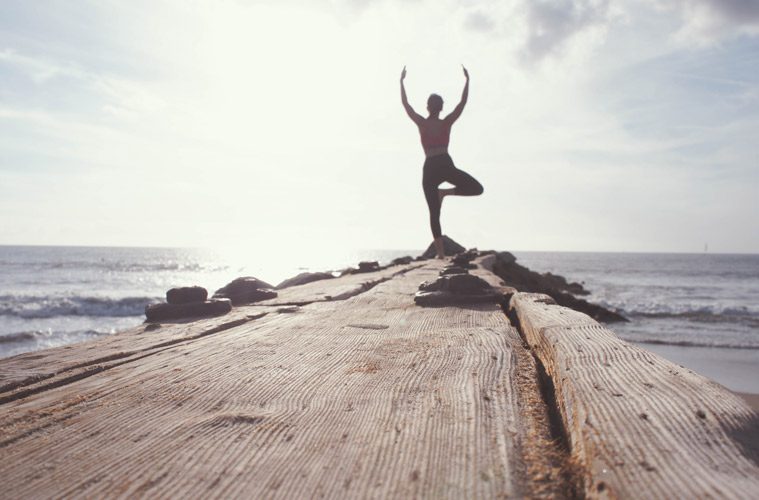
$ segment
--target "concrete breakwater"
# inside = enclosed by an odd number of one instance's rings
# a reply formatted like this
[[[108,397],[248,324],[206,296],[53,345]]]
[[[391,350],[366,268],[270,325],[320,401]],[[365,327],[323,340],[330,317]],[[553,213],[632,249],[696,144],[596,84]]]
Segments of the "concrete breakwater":
[[[491,271],[499,255],[478,255],[468,273],[488,283],[499,300],[421,308],[413,302],[421,283],[436,281],[446,263],[435,261],[412,262],[279,289],[276,297],[236,307],[222,317],[149,324],[90,342],[0,360],[0,463],[7,497],[201,495],[212,497],[452,497],[544,496],[567,497],[751,497],[759,493],[759,417],[726,389],[646,351],[626,344],[589,316],[558,305],[547,296],[520,292]]]

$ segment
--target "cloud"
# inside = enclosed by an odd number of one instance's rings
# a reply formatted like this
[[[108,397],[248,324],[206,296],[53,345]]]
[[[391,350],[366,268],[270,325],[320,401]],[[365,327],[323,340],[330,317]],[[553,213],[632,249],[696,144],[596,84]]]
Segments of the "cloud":
[[[7,48],[0,51],[0,62],[4,63],[10,66],[15,66],[25,73],[36,84],[42,84],[58,76],[66,76],[80,78],[83,76],[83,72],[79,69],[71,65],[67,66],[61,65],[47,60],[25,56],[12,49]]]
[[[611,5],[612,0],[515,0],[511,2],[486,2],[477,4],[476,8],[464,5],[463,28],[468,31],[490,35],[506,41],[509,48],[520,59],[529,66],[552,56],[563,56],[567,48],[586,33],[603,29],[613,20]]]
[[[580,34],[590,29],[604,25],[609,17],[609,2],[605,0],[598,1],[586,0],[569,0],[549,1],[541,0],[526,2],[523,7],[526,11],[526,18],[528,30],[523,52],[523,57],[529,60],[539,60],[561,51],[564,46]]]
[[[759,3],[754,0],[681,0],[681,8],[708,12],[712,17],[714,24],[719,23],[728,24],[732,27],[759,27]]]
[[[680,30],[676,33],[676,37],[682,41],[688,43],[708,44],[716,42],[723,38],[739,35],[759,35],[759,3],[755,0],[679,0],[675,2],[658,0],[655,5],[661,10],[676,10],[681,18],[682,25]]]
[[[464,15],[463,26],[465,30],[511,38],[518,57],[528,65],[538,63],[547,58],[562,58],[575,46],[600,47],[613,28],[643,30],[638,36],[658,41],[662,49],[675,49],[684,45],[707,45],[738,36],[759,36],[759,2],[754,0],[516,0],[510,3],[486,3]]]
[[[477,32],[491,32],[495,27],[495,21],[489,16],[480,11],[476,11],[468,14],[464,22],[464,27],[469,30]]]
[[[117,116],[124,116],[150,112],[162,109],[165,104],[163,100],[152,92],[144,85],[138,82],[116,77],[96,71],[85,69],[71,62],[60,62],[38,57],[32,57],[11,49],[0,50],[0,69],[3,64],[20,74],[26,75],[36,86],[55,89],[55,98],[48,103],[48,107],[56,109],[56,103],[66,92],[57,80],[68,79],[74,82],[74,89],[82,92],[91,102],[102,102],[101,109]]]

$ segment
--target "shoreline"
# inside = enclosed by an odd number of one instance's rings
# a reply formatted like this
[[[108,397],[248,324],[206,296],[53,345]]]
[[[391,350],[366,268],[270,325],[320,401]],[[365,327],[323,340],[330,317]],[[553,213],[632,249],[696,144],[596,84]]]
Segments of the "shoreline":
[[[735,392],[735,394],[743,398],[755,412],[759,413],[759,394],[743,393],[739,392]]]
[[[759,395],[759,378],[755,376],[759,371],[759,349],[739,349],[712,347],[699,347],[629,342],[637,346],[660,355],[666,359],[706,377],[724,386],[732,392],[751,395]],[[613,325],[609,329],[614,330]]]

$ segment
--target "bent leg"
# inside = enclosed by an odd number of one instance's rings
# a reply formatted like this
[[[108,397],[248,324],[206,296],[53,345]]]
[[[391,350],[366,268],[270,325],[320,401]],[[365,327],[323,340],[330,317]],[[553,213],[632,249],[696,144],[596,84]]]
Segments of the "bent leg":
[[[460,196],[476,196],[482,194],[484,190],[483,186],[473,177],[469,174],[457,168],[453,168],[450,173],[446,177],[446,181],[455,186],[455,189],[452,194]]]

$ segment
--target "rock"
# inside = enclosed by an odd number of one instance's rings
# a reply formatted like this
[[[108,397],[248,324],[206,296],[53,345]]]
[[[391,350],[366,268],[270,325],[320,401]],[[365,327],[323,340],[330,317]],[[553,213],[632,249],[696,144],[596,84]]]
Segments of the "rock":
[[[326,272],[304,272],[283,281],[276,286],[277,289],[281,289],[304,284],[321,280],[334,278],[333,274]]]
[[[567,291],[575,295],[589,295],[589,293],[581,284],[574,282],[569,284],[564,277],[547,272],[542,275],[546,283],[550,286],[559,290]]]
[[[512,264],[516,262],[516,257],[509,252],[504,251],[502,252],[496,252],[496,258],[501,264],[506,265]]]
[[[358,269],[351,267],[349,267],[338,271],[340,277],[344,276],[358,273],[359,271]]]
[[[460,266],[454,265],[449,265],[444,267],[440,273],[441,276],[445,275],[456,274],[468,274],[468,270]]]
[[[476,265],[469,263],[473,260],[479,255],[476,249],[471,249],[464,252],[462,252],[454,256],[451,262],[455,265],[469,269],[476,268]]]
[[[444,255],[455,255],[462,252],[467,250],[462,246],[447,236],[443,235],[443,239]],[[436,257],[436,251],[433,242],[427,249],[420,257],[424,259],[430,259]]]
[[[414,259],[413,257],[409,256],[402,256],[404,257],[400,257],[396,258],[391,261],[391,265],[405,265],[411,263]]]
[[[214,293],[213,298],[229,298],[234,306],[251,303],[276,297],[278,293],[271,289],[274,288],[267,283],[253,277],[241,277],[234,280]]]
[[[572,282],[567,285],[567,291],[572,294],[577,295],[589,295],[590,293],[589,291],[585,290],[582,284],[576,282]]]
[[[478,294],[455,294],[448,292],[434,291],[430,292],[418,291],[414,297],[414,301],[417,305],[425,307],[446,306],[453,306],[478,303],[498,303],[503,299],[503,295],[494,291]]]
[[[208,293],[205,288],[198,286],[193,286],[189,287],[179,287],[170,289],[166,293],[166,301],[170,304],[183,304],[195,302],[202,302],[206,301],[208,297]]]
[[[584,313],[599,321],[607,323],[618,322],[625,322],[630,321],[618,313],[597,305],[575,297],[568,293],[563,292],[559,292],[552,296],[558,304]]]
[[[209,301],[187,303],[181,304],[159,303],[147,305],[145,309],[146,320],[150,322],[195,317],[221,315],[230,312],[232,308],[232,302],[228,299],[213,299]]]
[[[415,303],[422,306],[432,306],[453,305],[470,303],[499,302],[503,297],[498,291],[493,289],[483,278],[466,273],[442,275],[434,281],[422,283],[414,298]]]
[[[469,274],[460,274],[453,274],[440,276],[434,281],[422,283],[419,288],[422,291],[446,291],[460,294],[477,293],[492,290],[492,287],[483,278]]]
[[[466,259],[469,261],[473,260],[479,256],[480,255],[479,251],[475,248],[472,248],[465,251],[466,252],[461,252],[454,257],[455,258]]]
[[[493,263],[492,271],[503,280],[505,285],[513,287],[522,292],[542,293],[550,296],[560,305],[585,313],[597,320],[608,323],[612,322],[629,321],[621,315],[602,307],[577,298],[572,295],[572,290],[582,289],[581,295],[589,293],[577,283],[568,284],[563,277],[549,273],[540,274],[522,266],[516,262],[516,258],[510,252],[498,252]]]
[[[379,263],[376,261],[363,261],[358,264],[358,272],[362,273],[367,272],[371,272],[376,271],[380,269]]]

